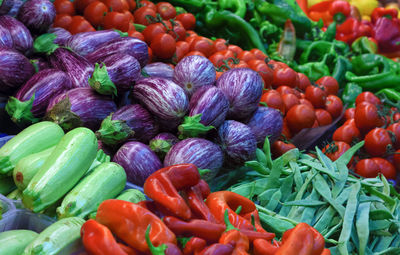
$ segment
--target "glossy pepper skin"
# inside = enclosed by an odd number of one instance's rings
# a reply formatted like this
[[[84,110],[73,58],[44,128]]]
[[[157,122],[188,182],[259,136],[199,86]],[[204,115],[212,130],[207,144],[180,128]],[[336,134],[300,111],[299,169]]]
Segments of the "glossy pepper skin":
[[[150,238],[151,242],[155,245],[160,245],[164,243],[171,243],[176,244],[176,238],[174,233],[154,214],[148,210],[136,204],[127,201],[111,199],[112,200],[107,200],[101,203],[96,214],[96,221],[106,226],[119,238],[132,247],[143,252],[148,252],[149,248],[145,239],[145,235],[148,225],[151,225]]]
[[[234,255],[246,255],[250,253],[248,253],[249,247],[249,240],[246,235],[242,233],[239,229],[236,228],[230,223],[228,214],[228,210],[227,208],[224,214],[224,220],[226,225],[226,229],[225,231],[221,236],[219,240],[219,243],[225,244],[229,244],[235,247],[232,253]]]
[[[83,224],[81,229],[81,233],[82,241],[86,251],[94,255],[106,255],[110,254],[119,255],[128,255],[118,244],[110,230],[105,226],[99,223],[94,220],[90,219]]]
[[[204,202],[204,200],[210,193],[210,189],[208,185],[204,180],[200,180],[198,184],[187,189],[183,192],[187,202],[192,212],[197,218],[209,221],[210,222],[216,222],[215,218],[212,214],[207,206]]]
[[[151,225],[148,225],[145,235],[146,242],[152,255],[183,255],[182,252],[176,244],[172,243],[165,243],[158,245],[160,246],[155,247],[150,239],[150,237]]]
[[[199,255],[231,255],[234,249],[235,248],[231,245],[225,245],[220,243],[216,243],[212,245],[208,247],[207,247],[202,251],[201,251]]]
[[[389,18],[394,19],[398,17],[398,11],[395,9],[389,9],[381,7],[377,7],[379,8],[375,8],[371,14],[371,21],[374,25],[380,18],[385,17]]]
[[[379,51],[385,53],[395,52],[400,50],[400,20],[396,18],[392,18],[384,16],[377,19],[374,25],[372,33],[373,37],[378,43]]]
[[[253,251],[254,255],[274,255],[278,251],[279,247],[273,244],[269,241],[261,239],[256,239],[253,243]]]
[[[200,175],[196,166],[192,164],[181,164],[163,168],[150,175],[145,182],[144,187],[144,191],[146,195],[165,208],[173,215],[186,220],[190,219],[192,216],[191,210],[184,200],[178,192],[187,188],[189,188],[197,184],[200,180]]]
[[[193,237],[187,242],[183,250],[183,254],[186,255],[197,255],[206,247],[207,243],[204,239],[196,237]]]
[[[242,18],[244,18],[247,10],[246,6],[246,2],[242,0],[218,0],[218,5],[220,8],[221,9],[226,9],[233,10],[234,14]]]

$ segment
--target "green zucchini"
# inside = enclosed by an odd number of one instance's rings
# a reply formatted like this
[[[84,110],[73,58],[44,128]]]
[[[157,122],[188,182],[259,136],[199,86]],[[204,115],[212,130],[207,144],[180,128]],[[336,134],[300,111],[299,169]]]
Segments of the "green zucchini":
[[[29,183],[27,187],[23,192],[23,196],[22,201],[25,207],[35,212],[42,211],[61,198],[76,185],[89,168],[96,156],[98,144],[95,134],[91,130],[81,127],[70,131],[64,136],[36,174]]]
[[[25,255],[50,255],[57,254],[66,247],[80,241],[80,231],[81,227],[85,221],[83,219],[76,217],[71,217],[69,218],[62,219],[54,223],[48,227],[39,234],[35,240],[34,240],[27,246],[22,254]]]
[[[101,202],[105,200],[115,198],[124,188],[126,184],[126,174],[123,168],[115,162],[107,162],[99,165],[66,195],[60,207],[57,208],[57,214],[59,218],[63,218],[76,216],[84,218],[92,212],[96,211]]]
[[[98,166],[103,163],[110,162],[110,156],[104,153],[105,152],[101,149],[97,151],[97,154],[95,159],[92,163],[85,175],[87,175],[88,174]]]
[[[19,189],[15,189],[15,190],[8,194],[7,197],[8,199],[15,200],[20,200],[22,197],[22,193]]]
[[[21,254],[24,250],[39,234],[33,231],[27,230],[9,230],[11,231],[0,232],[0,244],[1,244],[0,255],[17,255]]]
[[[55,145],[43,151],[29,155],[19,160],[15,167],[13,171],[13,175],[14,181],[18,189],[22,191],[25,189],[30,181],[38,171],[39,169],[50,155],[55,148]]]
[[[0,194],[5,195],[7,195],[14,190],[15,190],[16,187],[14,182],[12,178],[10,177],[8,177],[0,176]]]
[[[61,127],[56,124],[52,122],[44,121],[32,125],[22,131],[10,140],[3,146],[0,149],[0,174],[5,174],[11,172],[19,160],[24,157],[28,155],[42,151],[55,145],[60,141],[64,134],[64,132]]]
[[[146,200],[146,198],[144,194],[139,190],[135,189],[128,189],[124,191],[115,199],[122,200],[134,203],[138,203],[138,202]]]

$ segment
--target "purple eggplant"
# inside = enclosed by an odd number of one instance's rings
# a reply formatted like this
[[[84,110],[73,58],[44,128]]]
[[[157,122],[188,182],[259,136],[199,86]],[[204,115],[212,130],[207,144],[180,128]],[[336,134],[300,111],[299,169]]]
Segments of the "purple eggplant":
[[[165,132],[157,135],[152,139],[151,139],[149,143],[149,147],[161,158],[165,158],[166,153],[168,153],[172,146],[179,142],[179,139],[174,135],[170,133]]]
[[[0,24],[0,47],[11,48],[13,48],[13,42],[10,31],[4,26]]]
[[[41,57],[35,57],[37,58],[30,59],[30,61],[34,67],[36,72],[36,73],[43,70],[48,69],[50,69],[49,63],[44,59]]]
[[[165,63],[159,62],[155,62],[145,66],[142,70],[142,74],[146,77],[157,77],[166,78],[172,80],[174,75],[174,69],[169,65]]]
[[[94,51],[102,45],[120,37],[119,33],[113,30],[99,30],[101,31],[89,32],[84,32],[76,34],[69,38],[65,45],[75,52],[82,56],[86,56]]]
[[[223,153],[220,147],[208,140],[200,138],[190,138],[181,141],[174,145],[167,154],[164,160],[164,165],[169,166],[177,164],[190,163],[195,164],[198,168],[203,169],[208,169],[212,171],[205,176],[202,176],[207,180],[209,180],[216,176],[219,170],[222,166],[224,159]]]
[[[4,15],[8,13],[12,8],[14,4],[14,0],[2,0],[0,3],[0,15]]]
[[[115,112],[117,108],[115,104],[110,97],[100,95],[90,88],[75,88],[59,95],[53,98],[47,107],[45,119],[52,121],[60,125],[65,130],[70,130],[79,126],[84,126],[94,130],[98,129],[102,120],[108,116],[111,112]]]
[[[53,67],[67,73],[71,80],[74,88],[83,87],[90,87],[88,81],[89,77],[93,72],[93,65],[89,62],[83,57],[65,48],[57,48],[49,57],[50,62]]]
[[[19,11],[17,15],[18,20],[25,24],[26,27],[38,34],[45,32],[49,29],[54,20],[56,15],[56,11],[53,3],[47,0],[28,0],[21,6]]]
[[[56,28],[51,28],[48,30],[48,34],[49,33],[56,35],[56,37],[53,41],[54,43],[59,45],[64,46],[67,40],[72,36],[70,32],[63,28],[59,27],[54,27]]]
[[[15,96],[10,98],[6,106],[6,110],[14,122],[19,123],[31,123],[36,122],[39,118],[43,116],[49,103],[52,98],[72,88],[72,83],[66,73],[55,69],[46,69],[35,74],[18,91]]]
[[[218,130],[218,142],[222,148],[226,156],[226,163],[229,165],[242,165],[246,161],[251,160],[256,156],[257,143],[254,135],[249,127],[242,123],[232,120],[228,120],[221,125]]]
[[[25,54],[26,53],[30,50],[32,49],[33,41],[32,37],[29,30],[25,27],[25,25],[16,19],[10,16],[0,16],[0,25],[1,25],[7,28],[10,32],[13,42],[14,45],[13,48]]]
[[[261,98],[263,87],[263,83],[262,79],[258,73],[248,68],[234,68],[222,74],[220,78],[217,81],[216,85],[224,92],[228,99],[230,103],[230,108],[228,114],[228,118],[239,120],[250,116],[257,108],[259,102]]]
[[[128,142],[121,146],[114,156],[112,161],[117,163],[123,167],[127,175],[127,180],[137,185],[142,186],[149,175],[162,168],[162,164],[160,160],[154,152],[146,145],[140,142],[132,141],[133,142]]]
[[[11,93],[22,85],[28,80],[30,79],[35,72],[34,66],[30,63],[29,59],[20,53],[12,49],[0,47],[0,92],[7,94]]]
[[[138,61],[133,56],[125,54],[117,53],[106,57],[101,64],[97,63],[95,64],[95,68],[93,74],[89,79],[89,83],[91,87],[101,94],[110,95],[112,94],[116,95],[118,90],[120,92],[129,90],[133,86],[134,82],[140,78],[140,65]]]
[[[18,13],[20,8],[24,3],[24,1],[18,0],[13,0],[13,5],[9,12],[6,14],[13,17],[16,17]]]
[[[282,131],[283,124],[283,120],[280,112],[272,108],[264,107],[259,107],[255,113],[247,124],[247,125],[251,130],[255,136],[258,144],[263,145],[266,137],[268,136],[271,144],[278,139]]]
[[[102,121],[100,129],[96,133],[100,140],[102,140],[105,144],[110,145],[114,145],[119,144],[129,138],[132,138],[139,141],[147,143],[150,139],[156,135],[158,131],[158,127],[152,115],[145,109],[141,105],[137,104],[127,105],[119,109],[115,112]]]
[[[216,72],[214,66],[211,61],[206,58],[201,56],[194,55],[192,56],[188,56],[182,59],[176,66],[174,70],[174,81],[183,88],[190,97],[196,90],[203,86],[212,85],[215,83],[216,76]]]
[[[146,43],[136,38],[130,37],[121,37],[102,44],[95,50],[86,56],[88,60],[92,62],[92,63],[96,63],[104,61],[104,59],[113,54],[118,53],[131,55],[137,59],[142,67],[146,65],[149,59],[148,51],[148,47]]]
[[[186,113],[188,109],[189,102],[187,96],[182,88],[172,81],[164,78],[145,78],[138,81],[133,90],[133,96],[141,102],[151,113],[155,115],[159,118],[165,120],[169,120],[174,121],[181,119]]]

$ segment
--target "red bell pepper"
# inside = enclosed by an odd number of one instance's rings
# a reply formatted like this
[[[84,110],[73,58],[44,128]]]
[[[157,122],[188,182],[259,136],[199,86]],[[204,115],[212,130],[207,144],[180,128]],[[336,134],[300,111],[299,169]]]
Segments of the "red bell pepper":
[[[256,239],[253,243],[253,249],[254,255],[273,255],[277,252],[279,247],[275,245],[269,241],[262,239]]]
[[[398,11],[395,9],[388,9],[381,7],[377,7],[379,8],[375,8],[371,14],[371,20],[372,24],[375,24],[380,18],[385,17],[391,19],[396,19],[398,16]]]
[[[400,23],[399,19],[391,17],[393,15],[388,15],[380,17],[375,21],[372,34],[378,43],[379,52],[385,53],[389,53],[393,52],[400,51]]]
[[[333,16],[330,13],[330,8],[333,1],[331,0],[327,0],[329,1],[323,1],[313,5],[309,8],[308,9],[308,17],[312,20],[317,22],[321,19],[322,19],[325,25],[329,25],[333,20]]]
[[[206,242],[205,240],[197,237],[193,237],[187,242],[184,248],[183,253],[185,255],[197,255],[205,248],[207,243]]]
[[[330,7],[329,10],[330,15],[334,16],[333,17],[333,20],[340,24],[344,22],[346,19],[346,18],[350,16],[351,11],[351,7],[349,3],[345,1],[341,0],[337,0],[337,1],[332,2]]]
[[[336,33],[336,40],[344,41],[345,42],[349,44],[351,44],[355,39],[359,37],[359,33],[358,29],[360,24],[359,21],[354,18],[350,17],[345,20],[342,24],[338,24],[337,26]]]

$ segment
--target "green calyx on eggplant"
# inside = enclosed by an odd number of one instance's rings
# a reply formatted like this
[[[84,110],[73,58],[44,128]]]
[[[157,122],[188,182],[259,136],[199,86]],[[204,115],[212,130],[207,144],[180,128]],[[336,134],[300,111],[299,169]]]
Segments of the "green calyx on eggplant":
[[[126,123],[126,121],[122,120],[112,120],[112,114],[106,118],[102,121],[100,129],[96,132],[96,136],[103,142],[108,145],[114,145],[122,142],[133,136],[135,133]]]
[[[71,130],[77,127],[82,126],[83,123],[78,115],[71,111],[71,103],[68,96],[67,97],[56,104],[53,107],[50,111],[46,113],[45,120],[51,121],[59,125],[64,129],[62,130]]]
[[[109,74],[108,74],[106,65],[103,62],[101,67],[99,63],[97,63],[96,62],[94,71],[91,77],[90,77],[88,81],[90,86],[99,93],[105,95],[113,95],[117,96],[117,89],[115,85],[111,80]]]
[[[19,125],[23,125],[35,123],[39,121],[40,119],[35,117],[31,111],[35,97],[34,93],[31,98],[27,101],[20,101],[20,100],[16,98],[11,96],[8,101],[5,108],[8,114],[10,115],[13,122]]]
[[[41,35],[36,38],[33,44],[34,51],[38,53],[45,53],[49,55],[50,54],[54,52],[60,46],[53,42],[56,40],[57,36],[55,33],[47,33]]]
[[[206,134],[206,133],[215,128],[212,126],[205,126],[204,124],[200,123],[202,114],[196,114],[198,115],[190,116],[186,116],[185,115],[183,123],[178,127],[179,135],[179,139],[184,139],[192,137],[198,137],[198,136]]]

